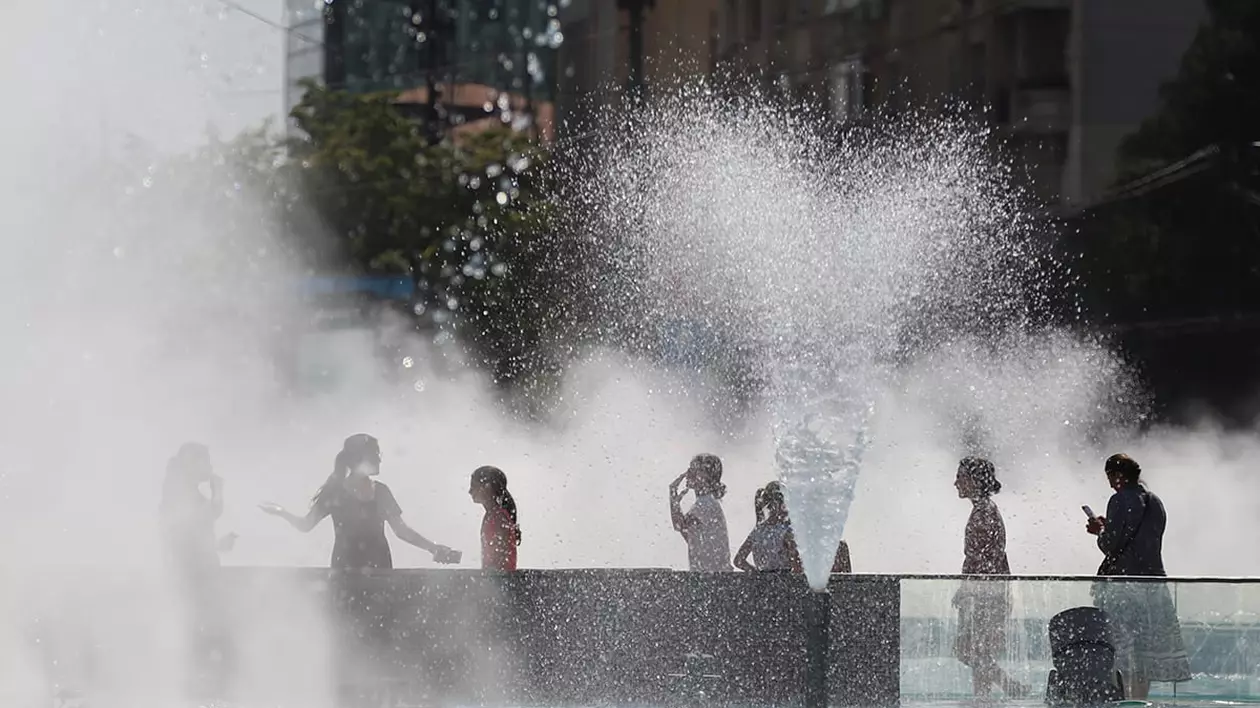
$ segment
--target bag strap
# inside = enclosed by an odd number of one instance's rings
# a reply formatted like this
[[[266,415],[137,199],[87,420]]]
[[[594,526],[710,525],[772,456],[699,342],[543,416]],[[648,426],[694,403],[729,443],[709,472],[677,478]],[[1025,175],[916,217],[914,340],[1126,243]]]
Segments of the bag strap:
[[[1108,555],[1105,560],[1113,559],[1119,556],[1131,546],[1141,529],[1149,510],[1150,504],[1150,493],[1144,490],[1139,494],[1143,504],[1142,513],[1137,524],[1132,533],[1120,547],[1113,553]]]

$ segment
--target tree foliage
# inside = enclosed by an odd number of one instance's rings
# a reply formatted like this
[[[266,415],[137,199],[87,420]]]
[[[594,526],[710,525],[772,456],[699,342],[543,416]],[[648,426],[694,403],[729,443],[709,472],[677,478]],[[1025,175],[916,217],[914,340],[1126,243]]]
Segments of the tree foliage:
[[[1229,152],[1260,138],[1260,4],[1252,0],[1207,0],[1209,16],[1184,54],[1177,76],[1161,89],[1161,110],[1149,119],[1121,145],[1120,159],[1122,180],[1181,159],[1207,146],[1218,145]]]
[[[556,292],[560,276],[551,228],[551,204],[545,199],[547,152],[525,135],[502,126],[432,142],[421,124],[400,112],[391,95],[356,95],[308,84],[304,99],[291,114],[303,136],[286,143],[293,177],[324,232],[331,233],[338,248],[326,257],[360,272],[409,274],[414,279],[433,322],[458,332],[473,354],[503,379],[516,378],[539,348],[553,310],[542,307]]]
[[[1117,159],[1122,184],[1176,164],[1207,147],[1215,151],[1196,165],[1206,170],[1174,174],[1169,184],[1141,196],[1103,205],[1089,214],[1076,238],[1068,240],[1081,254],[1082,275],[1093,310],[1122,321],[1187,317],[1253,310],[1260,306],[1260,210],[1247,198],[1257,190],[1252,143],[1260,139],[1260,4],[1252,0],[1208,0],[1209,16],[1183,57],[1178,74],[1161,89],[1161,109],[1122,143]]]

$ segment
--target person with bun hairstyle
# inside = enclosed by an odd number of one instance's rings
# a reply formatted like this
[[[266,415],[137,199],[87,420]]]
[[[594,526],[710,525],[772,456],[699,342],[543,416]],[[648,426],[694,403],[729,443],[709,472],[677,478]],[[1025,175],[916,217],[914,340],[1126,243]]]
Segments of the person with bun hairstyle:
[[[1117,667],[1125,679],[1128,698],[1144,699],[1148,696],[1151,682],[1178,682],[1191,680],[1190,667],[1175,606],[1167,585],[1162,582],[1124,582],[1109,581],[1096,583],[1093,592],[1096,605],[1107,613],[1117,651]],[[1141,466],[1131,457],[1121,452],[1106,459],[1104,470],[1113,493],[1108,503],[1106,516],[1088,519],[1086,531],[1097,536],[1097,545],[1104,558],[1098,570],[1099,576],[1127,576],[1166,577],[1161,545],[1167,523],[1166,510],[1160,498],[1150,491],[1141,480]]]
[[[383,528],[387,524],[399,539],[433,554],[434,560],[439,563],[457,563],[458,553],[447,547],[430,541],[414,530],[403,520],[401,509],[389,487],[373,478],[380,473],[381,453],[378,439],[366,434],[357,434],[345,439],[342,450],[336,455],[332,472],[314,495],[309,511],[304,517],[293,514],[273,503],[260,505],[264,512],[284,519],[301,532],[309,532],[326,517],[332,516],[335,535],[330,565],[335,570],[391,569],[393,565],[391,550]]]
[[[495,466],[483,466],[476,469],[471,476],[469,494],[474,502],[482,505],[485,510],[481,527],[482,569],[514,572],[517,568],[517,550],[522,537],[515,500],[509,491],[505,473]]]
[[[1028,695],[1029,687],[1010,678],[999,666],[997,658],[1006,649],[1006,625],[1010,615],[1009,589],[1005,581],[965,579],[952,601],[958,612],[958,626],[954,646],[956,657],[972,671],[974,697],[987,700],[994,686],[1000,686],[1007,698],[1021,698]],[[1006,534],[1002,516],[992,497],[1001,491],[992,462],[978,457],[966,457],[959,462],[954,484],[959,497],[971,501],[972,509],[964,533],[964,557],[961,573],[968,576],[1010,575],[1010,568],[1006,551]]]
[[[722,462],[715,454],[704,453],[693,456],[687,471],[669,484],[669,500],[673,528],[682,535],[688,546],[689,569],[693,571],[709,572],[732,571],[727,522],[719,500],[725,495],[726,488],[722,481]],[[688,490],[694,491],[697,499],[685,515],[680,503]],[[687,481],[687,488],[680,490],[678,486]]]

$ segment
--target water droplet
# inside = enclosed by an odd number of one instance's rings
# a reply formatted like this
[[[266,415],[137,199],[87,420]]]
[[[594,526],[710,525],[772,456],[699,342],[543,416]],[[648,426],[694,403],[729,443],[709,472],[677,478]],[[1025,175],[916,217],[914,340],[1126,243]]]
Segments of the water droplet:
[[[500,206],[504,206],[508,203],[509,197],[505,192],[499,191],[501,192],[496,193],[496,201]]]

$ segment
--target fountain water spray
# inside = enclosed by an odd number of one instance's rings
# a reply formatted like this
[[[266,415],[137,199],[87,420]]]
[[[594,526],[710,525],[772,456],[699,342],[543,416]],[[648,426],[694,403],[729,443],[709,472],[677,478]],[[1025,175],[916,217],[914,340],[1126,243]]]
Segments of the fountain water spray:
[[[742,351],[760,373],[759,396],[773,436],[778,476],[783,480],[806,573],[815,589],[824,587],[869,448],[881,436],[873,427],[880,400],[899,391],[909,365],[962,338],[993,342],[1040,321],[1062,269],[1051,259],[1008,169],[991,155],[989,134],[968,122],[921,115],[890,120],[864,133],[838,134],[800,108],[697,85],[660,99],[640,113],[600,132],[593,150],[586,145],[577,157],[584,176],[578,189],[584,229],[607,246],[596,286],[607,296],[609,319],[641,329],[682,320],[721,334],[714,359]]]

